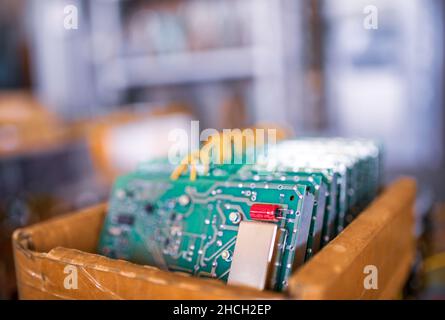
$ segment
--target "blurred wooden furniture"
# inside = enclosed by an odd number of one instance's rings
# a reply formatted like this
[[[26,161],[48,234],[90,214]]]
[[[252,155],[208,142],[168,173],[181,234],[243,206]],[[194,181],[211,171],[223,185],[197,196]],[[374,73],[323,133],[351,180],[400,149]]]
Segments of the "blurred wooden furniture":
[[[50,149],[61,145],[75,138],[74,133],[71,128],[63,124],[55,115],[50,112],[35,99],[30,93],[23,91],[0,91],[0,157],[10,156]]]

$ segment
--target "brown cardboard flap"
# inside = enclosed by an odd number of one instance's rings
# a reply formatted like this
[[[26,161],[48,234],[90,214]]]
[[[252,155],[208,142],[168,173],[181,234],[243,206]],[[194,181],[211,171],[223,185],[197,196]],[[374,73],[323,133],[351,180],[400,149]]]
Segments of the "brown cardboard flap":
[[[56,247],[64,247],[76,249],[86,252],[94,253],[97,249],[97,245],[104,218],[106,214],[107,207],[104,203],[78,212],[61,216],[29,227],[25,229],[16,230],[13,236],[13,241],[20,244],[27,249],[39,252],[47,252]]]

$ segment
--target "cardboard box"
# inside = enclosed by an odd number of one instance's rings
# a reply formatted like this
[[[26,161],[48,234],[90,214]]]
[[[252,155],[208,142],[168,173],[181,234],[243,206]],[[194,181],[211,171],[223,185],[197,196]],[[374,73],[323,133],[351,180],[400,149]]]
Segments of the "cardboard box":
[[[414,180],[405,177],[391,185],[354,221],[339,235],[291,277],[288,291],[284,293],[261,291],[243,287],[229,286],[216,280],[200,279],[184,274],[162,271],[154,267],[137,265],[129,262],[111,259],[95,254],[99,234],[106,211],[106,205],[101,205],[61,217],[23,229],[17,230],[12,237],[20,299],[266,299],[380,299],[397,298],[407,278],[414,255],[415,250],[413,209],[416,191]],[[367,266],[374,266],[378,269],[377,288],[367,289],[364,284],[369,270]],[[76,273],[78,278],[77,289],[72,286],[71,278]]]

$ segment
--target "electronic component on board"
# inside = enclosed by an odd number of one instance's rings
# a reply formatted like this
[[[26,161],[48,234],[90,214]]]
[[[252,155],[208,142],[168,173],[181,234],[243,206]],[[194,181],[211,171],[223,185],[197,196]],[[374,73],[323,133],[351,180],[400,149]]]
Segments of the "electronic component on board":
[[[266,288],[269,289],[274,289],[274,279],[272,275],[273,269],[272,264],[276,262],[280,248],[281,231],[275,224],[253,221],[242,221],[240,225],[237,237],[230,271],[228,281],[229,284],[245,285],[251,287],[262,290]]]
[[[272,204],[255,204],[251,206],[250,211],[250,216],[252,220],[269,221],[273,222],[277,222],[281,217],[281,209],[280,205]]]
[[[135,218],[133,215],[123,214],[117,216],[117,223],[120,224],[124,225],[128,225],[130,226],[134,224]]]

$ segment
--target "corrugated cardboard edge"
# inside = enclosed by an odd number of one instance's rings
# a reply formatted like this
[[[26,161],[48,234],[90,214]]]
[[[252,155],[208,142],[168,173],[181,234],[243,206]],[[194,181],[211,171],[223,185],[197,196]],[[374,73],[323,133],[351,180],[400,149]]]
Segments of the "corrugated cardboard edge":
[[[235,286],[227,286],[219,281],[194,278],[188,275],[163,271],[153,267],[137,265],[126,261],[111,259],[87,252],[94,252],[106,208],[104,204],[78,213],[64,216],[24,229],[17,230],[13,236],[13,244],[19,293],[20,299],[267,299],[274,299],[283,298],[283,295]],[[78,278],[78,289],[66,289],[64,285],[67,277],[72,274],[74,267]],[[78,248],[82,250],[64,248],[59,246]]]
[[[309,262],[296,272],[289,281],[289,292],[292,297],[300,299],[393,299],[397,297],[407,278],[415,253],[414,222],[414,205],[416,190],[415,181],[409,178],[402,178],[388,188],[354,221]],[[377,271],[377,289],[366,287],[364,283],[370,273],[364,267],[375,266]]]

